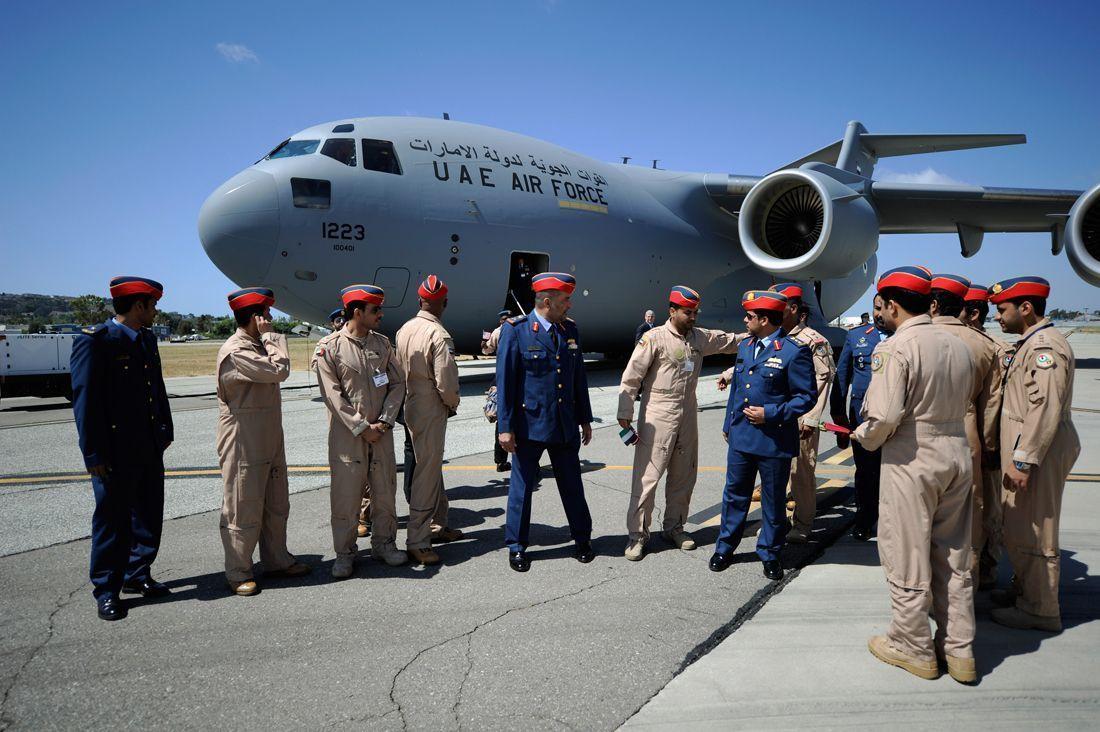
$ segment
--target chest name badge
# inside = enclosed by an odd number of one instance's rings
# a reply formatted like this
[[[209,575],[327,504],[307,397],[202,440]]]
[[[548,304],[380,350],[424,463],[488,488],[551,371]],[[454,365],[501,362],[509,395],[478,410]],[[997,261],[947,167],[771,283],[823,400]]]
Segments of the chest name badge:
[[[373,382],[375,387],[382,387],[388,385],[389,382],[387,373],[382,372],[380,373],[376,373],[373,377]]]
[[[683,361],[682,370],[687,373],[694,372],[694,361],[690,359]]]

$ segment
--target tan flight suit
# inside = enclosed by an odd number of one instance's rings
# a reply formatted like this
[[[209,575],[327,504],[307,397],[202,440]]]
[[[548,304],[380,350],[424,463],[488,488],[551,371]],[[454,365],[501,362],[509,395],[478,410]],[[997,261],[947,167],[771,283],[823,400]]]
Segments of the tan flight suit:
[[[879,552],[890,590],[893,619],[886,635],[893,648],[922,661],[936,661],[928,619],[931,606],[938,628],[935,643],[949,655],[970,659],[975,630],[970,537],[972,514],[972,464],[964,425],[966,406],[972,394],[974,368],[968,348],[961,341],[933,325],[927,314],[909,318],[889,339],[878,344],[872,356],[872,376],[863,404],[863,421],[851,435],[867,450],[881,449]]]
[[[965,420],[966,434],[971,455],[973,478],[973,511],[971,537],[973,553],[972,559],[975,587],[979,584],[978,568],[981,554],[985,541],[983,528],[985,524],[982,475],[982,464],[983,454],[995,451],[999,440],[999,415],[1001,403],[1002,362],[998,360],[997,348],[991,337],[966,325],[955,316],[935,316],[932,321],[935,325],[962,339],[968,348],[975,368],[973,390],[967,405]]]
[[[412,480],[406,545],[411,549],[429,549],[432,527],[446,527],[449,505],[440,479],[448,418],[456,413],[460,401],[458,371],[451,337],[438,319],[426,311],[421,310],[401,327],[396,336],[398,357],[407,380],[407,397],[404,414],[406,426],[411,435],[416,464]]]
[[[392,431],[388,430],[372,445],[365,437],[371,423],[384,422],[392,428],[405,393],[404,373],[395,357],[389,339],[373,331],[362,338],[355,337],[345,328],[322,339],[316,348],[318,381],[323,398],[329,410],[329,461],[331,473],[330,509],[334,549],[338,556],[355,555],[359,512],[365,486],[370,485],[372,522],[371,544],[373,549],[382,550],[396,541],[397,526],[395,502],[396,472]]]
[[[481,348],[483,355],[490,356],[495,355],[498,349],[502,326],[499,326],[491,332],[490,336]]]
[[[1075,358],[1065,336],[1044,318],[1025,332],[1019,341],[1006,377],[1001,420],[1001,464],[1004,471],[1015,461],[1032,464],[1026,491],[1006,492],[1003,510],[1003,534],[1004,546],[1015,573],[1018,608],[1033,615],[1060,617],[1058,592],[1060,568],[1059,543],[1059,521],[1064,484],[1080,451],[1080,442],[1071,418]]]
[[[792,329],[789,337],[810,349],[813,357],[815,382],[818,398],[811,410],[798,419],[799,429],[806,425],[815,428],[809,437],[800,437],[800,449],[798,457],[792,461],[790,480],[790,492],[796,506],[791,514],[793,527],[809,535],[816,512],[816,464],[819,444],[820,432],[817,428],[823,415],[828,407],[830,387],[836,372],[831,346],[825,338],[811,328],[801,325]]]
[[[1004,495],[999,451],[1000,441],[1000,419],[1003,397],[1004,381],[1015,347],[998,338],[990,336],[996,349],[1000,382],[998,388],[999,395],[995,426],[997,444],[993,451],[983,456],[982,473],[982,495],[983,535],[985,539],[979,559],[981,585],[989,585],[995,583],[997,575],[997,567],[1003,548],[1002,523]]]
[[[368,482],[364,487],[359,516],[359,524],[366,525],[370,523],[370,486]],[[321,338],[318,342],[318,346],[328,343],[338,335],[341,326],[328,335]],[[315,348],[310,360],[310,369],[316,377],[317,373],[317,349]]]
[[[290,360],[286,335],[265,332],[258,341],[239,328],[220,348],[216,363],[219,410],[216,443],[225,490],[220,519],[220,530],[225,556],[225,571],[228,582],[243,582],[253,579],[252,556],[258,542],[265,572],[278,571],[290,567],[296,561],[286,548],[286,528],[290,507],[279,386],[290,375]]]
[[[637,344],[623,374],[619,392],[618,419],[634,420],[634,404],[640,388],[642,395],[637,430],[639,438],[635,446],[630,500],[628,505],[627,528],[632,540],[647,540],[658,482],[667,469],[663,530],[667,532],[682,529],[688,515],[689,503],[697,479],[698,437],[696,388],[703,357],[718,353],[735,353],[738,343],[747,336],[694,327],[685,338],[667,320],[665,325],[648,330]]]

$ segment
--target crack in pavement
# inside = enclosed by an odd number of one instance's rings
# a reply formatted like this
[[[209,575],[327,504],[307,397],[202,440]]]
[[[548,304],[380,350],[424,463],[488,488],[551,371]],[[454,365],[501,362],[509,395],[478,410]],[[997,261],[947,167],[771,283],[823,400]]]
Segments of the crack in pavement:
[[[511,608],[489,619],[475,625],[472,629],[433,644],[419,651],[403,666],[399,669],[392,679],[389,694],[389,699],[400,715],[403,729],[408,730],[408,721],[403,707],[396,697],[396,689],[399,678],[421,657],[431,651],[463,638],[467,638],[467,648],[466,652],[467,666],[459,687],[455,702],[450,710],[456,721],[456,726],[460,726],[458,709],[461,705],[463,691],[473,666],[471,655],[472,637],[479,630],[513,613],[528,610],[581,594],[621,578],[616,576],[607,578],[588,586],[527,605]]]
[[[82,582],[79,586],[67,594],[59,596],[55,601],[55,606],[47,617],[47,625],[45,635],[42,641],[35,646],[12,676],[10,682],[4,690],[0,704],[0,730],[6,730],[15,722],[8,717],[8,704],[11,693],[18,684],[23,672],[52,639],[54,634],[54,621],[57,614],[74,599],[77,593],[85,588],[88,582]]]

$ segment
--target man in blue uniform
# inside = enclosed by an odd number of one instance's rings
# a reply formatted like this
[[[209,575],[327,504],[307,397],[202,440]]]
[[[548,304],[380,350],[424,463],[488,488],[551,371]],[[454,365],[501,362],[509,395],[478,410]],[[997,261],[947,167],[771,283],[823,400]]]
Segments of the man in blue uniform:
[[[574,557],[584,564],[595,558],[590,542],[592,521],[583,491],[578,454],[580,445],[590,443],[592,414],[577,324],[566,317],[577,281],[571,274],[547,272],[532,277],[531,283],[536,305],[530,314],[509,320],[502,329],[497,359],[498,425],[500,446],[514,455],[511,468],[505,537],[509,550],[509,564],[514,571],[525,572],[531,567],[526,553],[532,499],[543,451],[548,452],[575,546]]]
[[[732,561],[733,552],[742,538],[756,475],[760,473],[763,519],[757,542],[757,554],[763,562],[765,576],[775,581],[783,577],[780,555],[787,531],[785,512],[785,492],[792,460],[800,450],[798,417],[810,410],[818,398],[811,352],[792,339],[786,337],[780,328],[788,300],[786,296],[773,291],[748,291],[741,302],[746,311],[745,321],[750,337],[741,342],[734,367],[723,430],[728,446],[726,485],[723,494],[722,522],[716,547],[708,567],[715,572],[725,571]]]
[[[861,410],[864,397],[871,379],[871,357],[875,347],[889,336],[881,320],[882,298],[876,294],[874,301],[875,324],[858,326],[849,331],[837,364],[836,384],[831,396],[830,411],[835,424],[854,430],[862,421]],[[878,517],[879,480],[881,455],[878,450],[868,451],[858,443],[853,443],[852,448],[855,470],[856,515],[852,536],[860,541],[869,541]],[[836,435],[839,449],[846,449],[850,442],[848,435]],[[851,397],[848,403],[849,389]]]
[[[101,619],[122,620],[127,611],[118,598],[121,590],[155,598],[169,593],[166,586],[153,580],[149,570],[158,552],[163,518],[164,472],[162,453],[173,440],[173,426],[162,374],[156,338],[150,330],[163,289],[159,282],[142,277],[115,277],[109,285],[116,317],[86,330],[75,339],[70,363],[74,415],[82,455],[93,485],[96,506],[92,518],[90,578]]]

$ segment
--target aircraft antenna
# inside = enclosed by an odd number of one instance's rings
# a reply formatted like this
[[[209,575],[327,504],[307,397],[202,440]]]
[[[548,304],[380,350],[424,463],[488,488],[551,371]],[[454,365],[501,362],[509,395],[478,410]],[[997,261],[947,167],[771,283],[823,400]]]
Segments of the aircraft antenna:
[[[624,165],[628,164],[628,161],[632,158],[629,156],[622,156],[622,164]]]
[[[653,159],[652,162],[652,168],[654,169],[658,169],[657,164],[660,161],[657,159]]]
[[[443,119],[446,120],[450,120],[450,118],[449,113],[445,112],[443,114]]]

